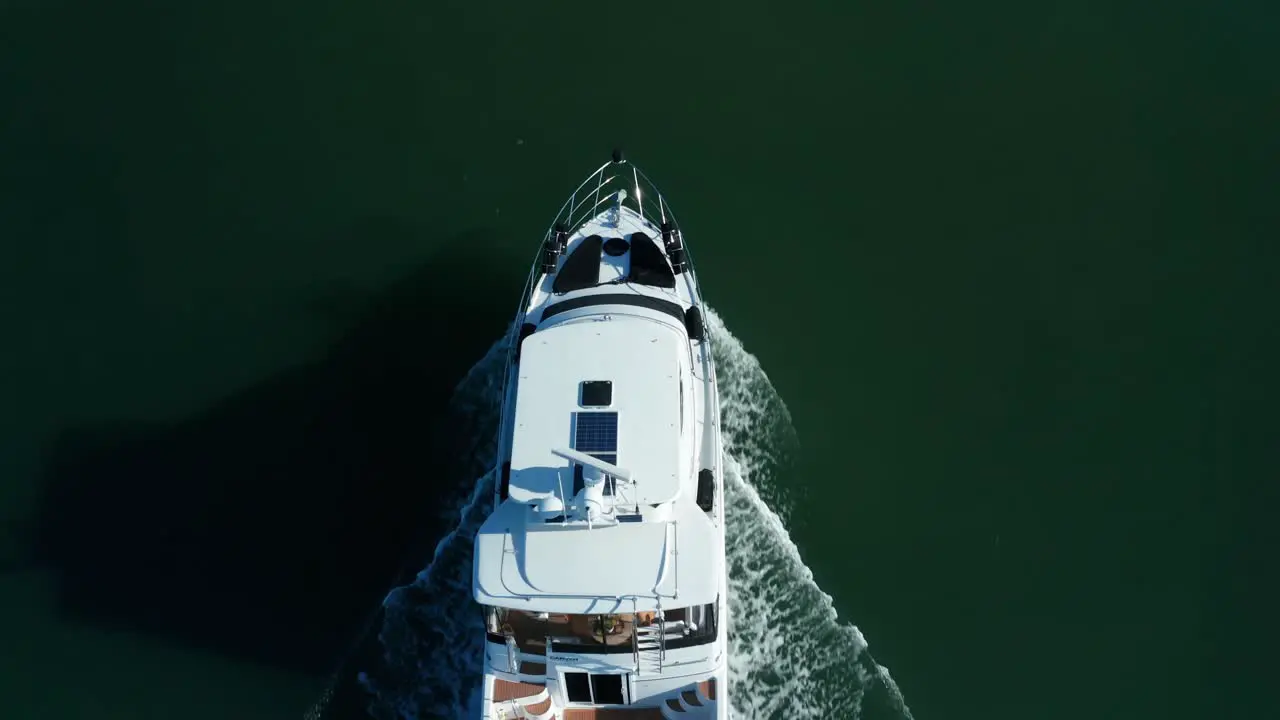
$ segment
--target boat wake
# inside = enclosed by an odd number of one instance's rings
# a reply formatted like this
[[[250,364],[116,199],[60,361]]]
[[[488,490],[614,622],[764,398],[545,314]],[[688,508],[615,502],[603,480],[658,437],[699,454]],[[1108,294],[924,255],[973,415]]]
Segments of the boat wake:
[[[790,505],[780,477],[798,445],[788,411],[754,356],[747,352],[712,310],[706,322],[714,347],[726,448],[727,547],[730,578],[730,687],[733,715],[742,720],[831,717],[875,719],[912,717],[887,670],[874,662],[857,627],[839,621],[830,596],[819,589],[784,524]],[[361,681],[373,697],[369,712],[380,720],[476,717],[484,635],[481,613],[471,600],[473,535],[492,509],[496,441],[502,373],[507,347],[505,339],[496,343],[460,384],[454,398],[454,410],[473,431],[462,477],[479,478],[463,490],[454,509],[457,526],[440,540],[429,563],[411,583],[394,589],[385,600],[383,624],[379,636],[385,660],[376,674],[362,674]]]

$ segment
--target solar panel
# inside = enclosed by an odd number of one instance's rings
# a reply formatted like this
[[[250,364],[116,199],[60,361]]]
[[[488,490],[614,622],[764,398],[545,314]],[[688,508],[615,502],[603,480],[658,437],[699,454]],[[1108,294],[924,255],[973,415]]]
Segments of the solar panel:
[[[575,449],[611,463],[616,463],[617,443],[617,421],[618,417],[616,412],[579,412],[576,416],[575,439]]]

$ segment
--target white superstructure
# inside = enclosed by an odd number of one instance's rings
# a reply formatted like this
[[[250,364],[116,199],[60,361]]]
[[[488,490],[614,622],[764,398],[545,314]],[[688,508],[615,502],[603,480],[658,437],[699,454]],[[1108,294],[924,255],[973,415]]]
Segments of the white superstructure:
[[[727,596],[721,443],[714,367],[695,275],[680,231],[664,199],[642,173],[617,153],[575,191],[544,238],[518,313],[505,381],[495,508],[476,536],[473,590],[485,616],[487,635],[481,717],[558,719],[727,718]]]

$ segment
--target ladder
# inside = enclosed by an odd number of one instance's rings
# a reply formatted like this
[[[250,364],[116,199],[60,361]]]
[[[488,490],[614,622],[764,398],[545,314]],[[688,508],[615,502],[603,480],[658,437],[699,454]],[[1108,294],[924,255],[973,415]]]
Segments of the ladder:
[[[641,627],[637,624],[634,631],[635,664],[637,674],[641,676],[662,674],[665,657],[665,623],[661,607],[659,607],[654,622],[649,625]]]

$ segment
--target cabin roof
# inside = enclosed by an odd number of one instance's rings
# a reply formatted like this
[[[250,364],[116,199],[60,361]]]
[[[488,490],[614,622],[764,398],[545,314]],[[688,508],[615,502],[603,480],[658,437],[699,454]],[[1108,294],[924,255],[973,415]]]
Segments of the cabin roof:
[[[518,503],[535,504],[545,497],[572,494],[573,464],[552,451],[558,448],[579,449],[599,455],[610,454],[607,444],[615,444],[609,462],[629,470],[635,481],[635,502],[652,505],[674,500],[680,493],[680,416],[681,412],[680,353],[688,351],[688,340],[672,327],[658,322],[632,319],[613,321],[606,319],[562,323],[537,331],[523,341],[519,362],[508,496]],[[608,381],[611,386],[610,405],[590,407],[582,405],[583,382]],[[576,446],[588,440],[593,443],[591,448]],[[616,419],[601,416],[596,413],[615,413]]]

